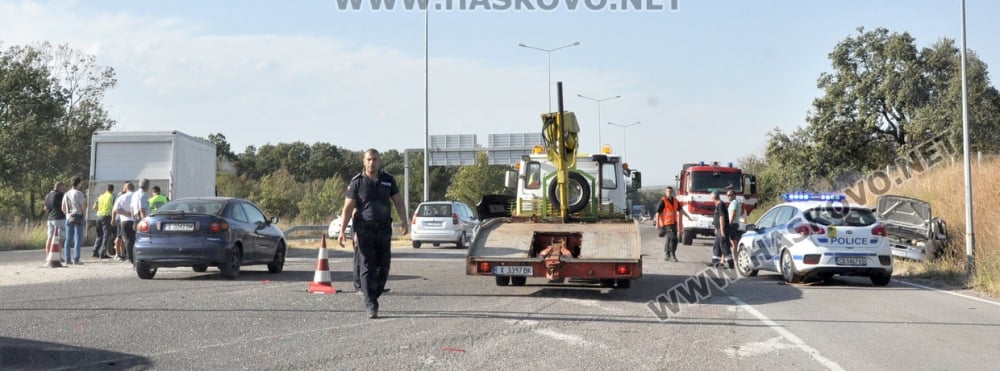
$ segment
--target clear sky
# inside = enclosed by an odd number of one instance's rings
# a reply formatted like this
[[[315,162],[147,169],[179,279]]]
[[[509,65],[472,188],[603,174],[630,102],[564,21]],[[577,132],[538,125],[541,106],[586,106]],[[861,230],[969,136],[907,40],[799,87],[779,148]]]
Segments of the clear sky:
[[[671,0],[641,0],[664,10],[611,10],[596,0],[568,9],[569,0],[523,0],[520,4],[558,4],[555,10],[436,10],[429,13],[429,134],[477,134],[479,145],[488,145],[488,134],[538,132],[541,127],[540,115],[549,108],[547,53],[517,46],[521,43],[548,50],[579,41],[579,45],[551,52],[551,81],[564,81],[566,110],[575,111],[581,124],[581,151],[592,152],[603,142],[625,154],[630,165],[643,171],[645,185],[670,185],[683,162],[728,161],[763,151],[767,133],[776,127],[788,131],[804,124],[813,99],[821,94],[815,83],[820,74],[831,70],[827,54],[860,26],[910,33],[923,48],[944,37],[960,40],[960,0],[716,1],[677,0],[678,10],[669,10]],[[106,96],[107,108],[121,130],[177,130],[203,137],[216,132],[224,133],[238,154],[249,145],[286,142],[327,142],[352,150],[421,148],[424,142],[424,12],[412,11],[340,10],[337,0],[171,1],[82,0],[37,2],[0,0],[0,40],[4,47],[47,41],[98,55],[98,64],[114,67],[120,84]],[[994,70],[1000,63],[999,1],[967,0],[968,46]],[[599,105],[577,95],[601,98],[622,95]],[[640,124],[623,129],[607,123]],[[479,0],[496,6],[501,0]]]

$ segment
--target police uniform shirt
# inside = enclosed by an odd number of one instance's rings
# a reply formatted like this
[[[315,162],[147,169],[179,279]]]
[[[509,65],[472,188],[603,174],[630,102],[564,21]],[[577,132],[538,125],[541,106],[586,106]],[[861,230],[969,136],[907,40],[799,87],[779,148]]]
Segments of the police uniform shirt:
[[[391,223],[392,218],[391,213],[392,202],[391,197],[399,193],[399,189],[394,177],[385,172],[380,170],[377,179],[373,180],[365,176],[363,172],[352,178],[347,190],[347,197],[354,200],[358,211],[355,216],[355,226],[365,222],[376,223]]]

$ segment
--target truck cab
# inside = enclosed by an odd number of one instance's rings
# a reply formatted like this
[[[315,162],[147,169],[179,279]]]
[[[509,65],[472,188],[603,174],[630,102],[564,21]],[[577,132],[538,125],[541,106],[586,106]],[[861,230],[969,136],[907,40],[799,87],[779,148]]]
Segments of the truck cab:
[[[609,146],[604,147],[601,154],[581,154],[577,156],[575,167],[568,172],[568,212],[581,216],[599,217],[601,215],[614,215],[631,217],[631,206],[626,193],[637,190],[641,185],[641,172],[628,168],[619,155],[612,154]],[[548,160],[543,147],[537,145],[531,155],[527,155],[507,174],[505,186],[516,191],[516,204],[512,211],[514,215],[543,217],[554,216],[561,203],[558,192],[558,188],[556,166]]]
[[[711,199],[711,192],[715,191],[719,192],[721,200],[726,203],[730,202],[726,195],[727,190],[732,189],[735,193],[735,198],[743,202],[740,223],[740,231],[745,230],[745,216],[753,211],[757,203],[757,192],[756,177],[751,174],[746,174],[739,168],[730,163],[708,162],[702,162],[684,164],[681,172],[676,178],[677,199],[686,212],[693,217],[693,221],[680,219],[678,226],[682,236],[681,240],[684,245],[691,245],[696,235],[713,236],[715,230],[713,226],[714,204]]]

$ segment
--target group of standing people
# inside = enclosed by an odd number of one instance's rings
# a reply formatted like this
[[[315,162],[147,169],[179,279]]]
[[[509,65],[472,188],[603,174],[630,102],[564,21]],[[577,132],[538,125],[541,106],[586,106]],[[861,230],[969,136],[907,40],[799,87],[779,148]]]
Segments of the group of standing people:
[[[713,191],[710,196],[714,204],[713,225],[715,229],[715,236],[711,266],[722,268],[734,268],[734,261],[732,252],[736,249],[739,237],[739,222],[742,215],[742,201],[735,197],[735,192],[729,188],[726,193],[729,203],[723,202],[718,191]],[[656,226],[659,230],[659,237],[666,237],[664,260],[677,262],[676,253],[678,238],[678,219],[680,213],[693,221],[693,217],[685,211],[676,198],[673,186],[668,186],[657,206]]]
[[[96,236],[93,253],[94,258],[133,262],[133,251],[135,240],[135,222],[149,215],[168,201],[157,186],[152,187],[152,196],[146,195],[150,188],[149,179],[140,179],[138,188],[130,181],[126,181],[116,196],[114,184],[107,184],[106,191],[99,196],[92,206],[97,215]],[[56,235],[65,239],[63,250],[65,264],[82,265],[80,254],[83,232],[86,227],[85,204],[81,177],[77,176],[71,179],[72,187],[67,192],[65,183],[57,182],[52,190],[45,197],[45,210],[47,214],[47,228],[46,257]]]

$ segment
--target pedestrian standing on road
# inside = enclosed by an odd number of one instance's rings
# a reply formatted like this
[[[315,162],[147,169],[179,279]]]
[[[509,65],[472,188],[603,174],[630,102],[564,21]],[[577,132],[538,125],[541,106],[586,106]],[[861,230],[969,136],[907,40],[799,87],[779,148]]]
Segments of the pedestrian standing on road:
[[[391,209],[394,204],[400,221],[402,235],[408,235],[408,223],[399,189],[394,177],[382,170],[380,154],[376,149],[367,149],[363,155],[364,170],[350,180],[347,190],[338,240],[340,246],[344,248],[346,221],[351,220],[355,235],[361,287],[367,312],[368,318],[377,318],[379,307],[378,299],[384,290],[389,273],[391,258],[392,220]]]
[[[727,236],[730,242],[731,251],[736,252],[740,236],[739,225],[742,218],[742,201],[737,198],[733,189],[729,188],[726,193],[729,204],[728,205],[728,214],[730,223],[727,230]]]
[[[713,223],[715,238],[713,246],[713,252],[712,265],[721,268],[733,268],[734,264],[731,252],[729,239],[727,234],[727,230],[730,223],[728,211],[726,204],[722,202],[718,191],[711,192],[711,198],[715,205],[715,209],[713,217]]]
[[[672,260],[677,263],[676,253],[678,234],[677,222],[679,213],[687,216],[689,220],[695,220],[680,206],[678,201],[675,197],[673,186],[669,186],[665,188],[664,194],[657,206],[657,211],[656,226],[659,230],[660,237],[666,237],[664,261]]]
[[[127,245],[135,238],[134,221],[131,215],[131,198],[133,194],[134,185],[127,181],[123,187],[123,193],[119,195],[112,210],[112,221],[116,226],[118,230],[118,235],[122,242],[121,246],[116,242],[116,252],[118,261],[124,261],[128,259],[127,254]]]
[[[128,258],[131,263],[135,263],[134,250],[136,232],[134,228],[135,224],[139,222],[150,214],[150,206],[148,198],[149,184],[149,180],[144,178],[139,180],[139,189],[131,195],[131,213],[133,221],[132,237],[127,246],[126,246]]]
[[[84,196],[81,190],[82,184],[82,179],[78,176],[74,176],[71,181],[72,188],[64,194],[62,205],[62,210],[66,217],[66,236],[64,248],[67,264],[82,265],[80,258],[83,233],[86,225],[84,214],[85,209]]]
[[[96,212],[98,218],[98,222],[96,230],[96,237],[94,245],[93,257],[104,259],[110,258],[109,252],[113,245],[114,235],[112,232],[111,217],[111,213],[114,201],[114,185],[109,183],[106,187],[106,192],[99,196],[92,207]]]
[[[62,202],[65,190],[65,183],[61,182],[56,182],[52,190],[44,196],[44,209],[47,214],[47,238],[45,248],[46,255],[45,260],[47,261],[50,250],[53,243],[54,233],[57,232],[60,238],[66,238],[65,227],[65,214],[62,210]],[[60,259],[63,257],[60,253]]]
[[[169,201],[168,197],[161,194],[160,186],[154,186],[150,189],[152,190],[152,195],[149,199],[149,204],[150,214],[155,213],[158,208],[162,206]]]

